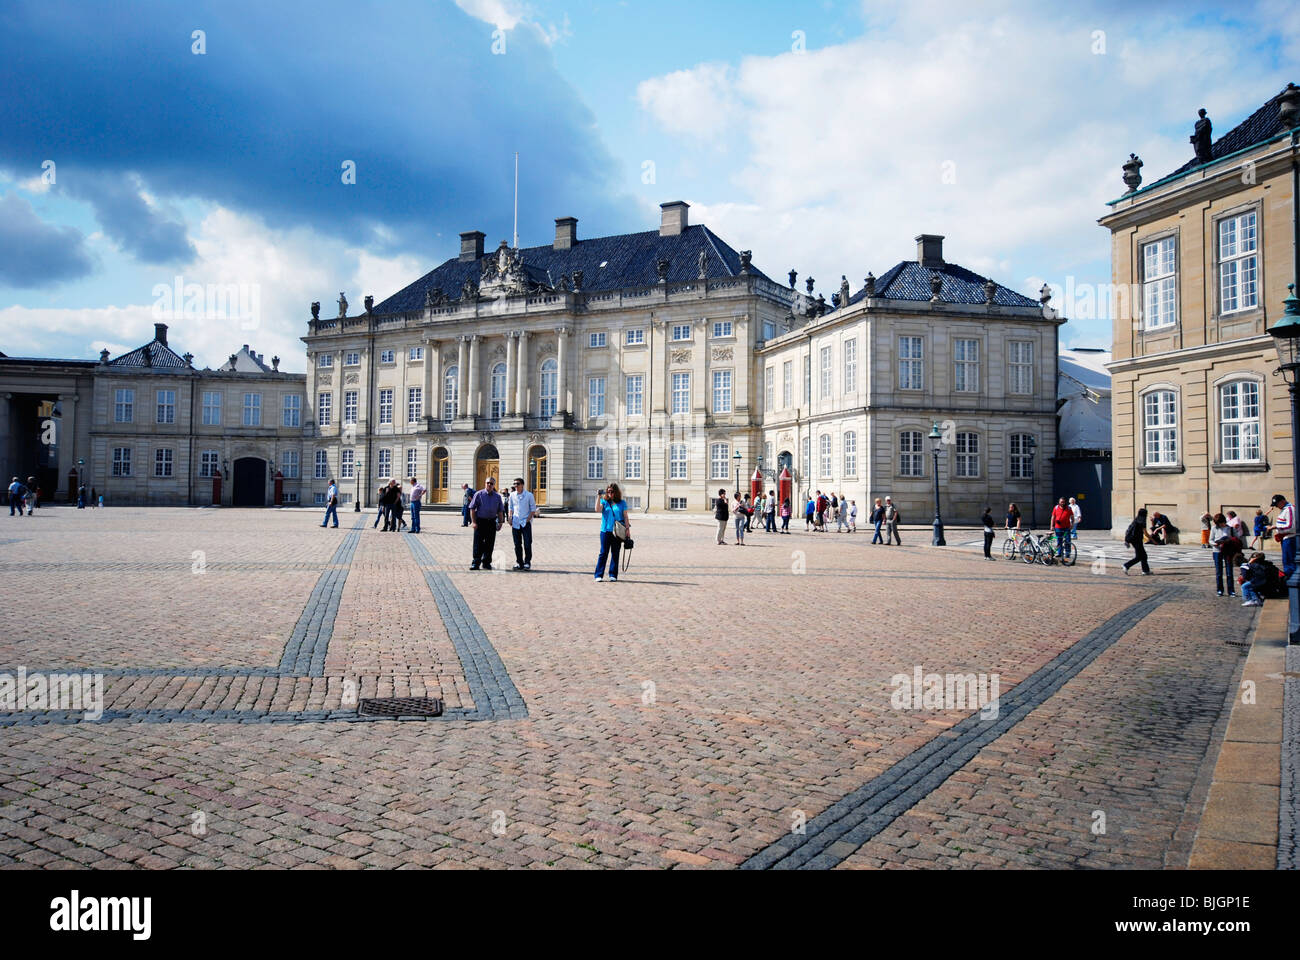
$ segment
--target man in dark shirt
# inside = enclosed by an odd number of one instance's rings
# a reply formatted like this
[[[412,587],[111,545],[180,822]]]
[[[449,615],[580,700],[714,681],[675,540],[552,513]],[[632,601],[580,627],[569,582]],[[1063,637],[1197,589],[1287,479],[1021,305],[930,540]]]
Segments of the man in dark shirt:
[[[489,475],[485,482],[485,488],[475,493],[468,507],[470,523],[474,530],[473,543],[473,561],[469,570],[492,569],[492,556],[497,532],[501,526],[505,511],[502,499],[496,488],[495,479]]]

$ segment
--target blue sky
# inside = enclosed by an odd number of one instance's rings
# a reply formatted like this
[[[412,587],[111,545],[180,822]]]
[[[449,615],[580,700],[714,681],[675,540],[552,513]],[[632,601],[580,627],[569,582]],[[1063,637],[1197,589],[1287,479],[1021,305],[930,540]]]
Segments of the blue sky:
[[[525,245],[550,242],[555,216],[577,216],[580,237],[653,228],[661,201],[687,199],[693,222],[706,222],[773,277],[795,268],[826,292],[913,255],[916,233],[942,233],[946,257],[1026,292],[1107,282],[1109,242],[1096,220],[1122,191],[1120,163],[1135,150],[1150,181],[1184,161],[1196,108],[1205,105],[1221,134],[1293,79],[1300,19],[1291,5],[1265,0],[1222,14],[1195,4],[1086,4],[1063,11],[1027,4],[519,2],[515,0],[414,0],[366,3],[140,2],[117,5],[9,0],[0,11],[0,351],[13,355],[92,356],[148,340],[160,285],[233,284],[255,292],[256,312],[234,323],[210,316],[172,318],[172,340],[215,366],[243,341],[302,370],[301,335],[310,300],[383,298],[456,252],[459,231],[482,228],[490,245],[510,235],[514,151],[520,151],[520,240]],[[1063,342],[1106,345],[1109,320],[1073,314]],[[344,183],[341,170],[354,162],[356,183]],[[204,53],[194,53],[194,30],[203,30]],[[41,180],[45,162],[53,161],[54,183]]]

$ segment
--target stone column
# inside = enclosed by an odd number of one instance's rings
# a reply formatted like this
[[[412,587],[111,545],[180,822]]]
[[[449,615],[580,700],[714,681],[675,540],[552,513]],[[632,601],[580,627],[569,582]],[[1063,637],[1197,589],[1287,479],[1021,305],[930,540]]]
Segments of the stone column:
[[[62,415],[59,427],[59,434],[56,439],[58,446],[58,469],[59,473],[57,489],[61,494],[67,481],[68,473],[76,467],[76,409],[78,394],[59,394]],[[178,388],[176,405],[178,419],[181,411],[181,392]],[[179,457],[175,466],[179,467]]]
[[[435,371],[440,364],[439,347],[438,341],[430,338],[424,338],[425,366],[423,382],[424,402],[424,419],[427,429],[431,429],[431,421],[437,417],[438,410],[434,392],[434,387],[437,382]]]
[[[512,417],[516,415],[516,395],[517,365],[517,332],[508,330],[505,335],[506,343],[506,361],[507,369],[505,402],[506,402],[505,414]]]
[[[458,338],[458,379],[459,407],[457,419],[461,419],[467,416],[468,373],[469,369],[468,358],[468,337],[461,334]]]
[[[518,343],[516,351],[516,392],[515,403],[517,416],[527,416],[527,389],[529,364],[528,355],[528,330],[517,331]]]
[[[479,344],[482,338],[476,334],[469,337],[469,366],[468,389],[469,393],[467,411],[471,418],[479,416],[480,412],[478,404],[479,384]]]
[[[568,344],[568,327],[557,327],[556,331],[558,335],[557,360],[557,413],[564,414],[568,412],[568,397],[566,375]]]

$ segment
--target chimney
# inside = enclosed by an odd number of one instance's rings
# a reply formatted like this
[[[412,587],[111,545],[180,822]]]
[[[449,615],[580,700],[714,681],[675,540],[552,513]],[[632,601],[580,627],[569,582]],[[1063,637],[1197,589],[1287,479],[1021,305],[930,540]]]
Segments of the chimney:
[[[460,233],[461,245],[459,261],[475,261],[483,257],[485,234],[479,230]]]
[[[917,244],[917,262],[928,269],[941,269],[944,265],[942,244],[944,237],[939,235],[932,235],[922,234],[915,237]]]
[[[682,234],[688,226],[688,204],[681,201],[674,201],[661,204],[661,224],[659,232],[660,236],[674,236]]]
[[[155,323],[155,340],[164,346],[167,345],[167,334],[168,326],[164,323]]]
[[[576,227],[578,222],[576,218],[569,217],[555,219],[555,238],[553,248],[557,250],[571,249],[577,242]]]

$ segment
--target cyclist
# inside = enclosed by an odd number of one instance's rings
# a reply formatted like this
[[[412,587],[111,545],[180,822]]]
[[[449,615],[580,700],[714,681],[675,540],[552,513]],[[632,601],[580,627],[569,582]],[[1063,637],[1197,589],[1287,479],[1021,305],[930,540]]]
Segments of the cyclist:
[[[1051,519],[1051,525],[1057,541],[1057,548],[1058,556],[1067,557],[1067,550],[1071,544],[1074,515],[1067,503],[1066,497],[1061,497],[1052,512]]]

